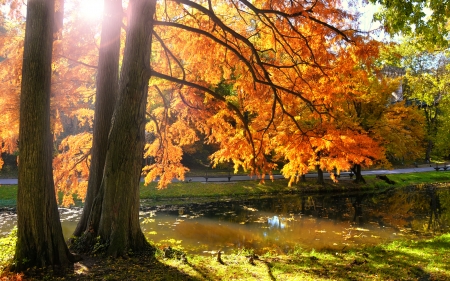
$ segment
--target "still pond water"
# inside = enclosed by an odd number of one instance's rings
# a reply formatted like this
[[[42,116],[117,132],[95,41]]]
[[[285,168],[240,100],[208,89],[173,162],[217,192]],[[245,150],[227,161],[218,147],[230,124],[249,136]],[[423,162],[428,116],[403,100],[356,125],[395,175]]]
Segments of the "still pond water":
[[[221,249],[226,252],[242,248],[253,249],[257,253],[273,252],[284,253],[299,247],[306,249],[317,249],[329,248],[338,250],[366,245],[372,245],[401,238],[415,238],[450,232],[450,189],[421,188],[417,189],[393,190],[381,193],[322,194],[318,195],[285,195],[276,197],[233,200],[171,206],[146,207],[144,201],[140,213],[142,230],[149,239],[161,245],[178,245],[190,253],[206,253]],[[65,237],[69,238],[77,223],[81,210],[77,208],[60,209],[62,225]],[[3,211],[0,215],[0,236],[6,235],[16,223],[15,214]]]

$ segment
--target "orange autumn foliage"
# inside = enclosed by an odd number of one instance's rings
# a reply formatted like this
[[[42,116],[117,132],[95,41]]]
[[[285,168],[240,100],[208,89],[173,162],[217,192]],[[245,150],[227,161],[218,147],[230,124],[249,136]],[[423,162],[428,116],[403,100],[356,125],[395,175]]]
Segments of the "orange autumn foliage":
[[[351,120],[336,120],[334,106],[352,98],[346,89],[352,87],[348,78],[364,57],[373,56],[378,46],[374,45],[372,52],[367,52],[372,43],[365,43],[351,32],[338,31],[349,27],[355,18],[339,8],[340,1],[316,2],[313,8],[304,3],[304,5],[273,1],[269,4],[263,1],[251,3],[245,1],[241,3],[218,1],[203,6],[189,1],[180,1],[182,5],[171,3],[170,9],[160,9],[154,35],[157,41],[154,45],[155,57],[152,67],[154,84],[165,90],[178,92],[177,98],[183,103],[189,113],[178,116],[188,127],[193,123],[196,129],[206,136],[206,142],[218,144],[221,148],[210,157],[214,165],[225,162],[233,162],[236,171],[239,167],[259,176],[269,173],[277,166],[272,160],[287,160],[283,173],[292,179],[318,165],[325,170],[347,170],[352,163],[371,165],[374,159],[383,158],[383,149],[362,130],[349,130]],[[226,94],[206,90],[215,88],[222,82],[233,86]],[[150,171],[146,181],[154,180],[164,169],[154,172],[155,165],[146,168]],[[366,50],[356,47],[352,53],[352,45],[365,46]],[[159,149],[166,149],[164,145],[158,144]],[[150,102],[156,98],[151,92]],[[167,181],[160,182],[163,187]],[[329,22],[336,28],[330,28]],[[322,156],[317,159],[319,151]],[[174,150],[170,145],[167,149]]]
[[[2,29],[0,39],[0,56],[2,57],[0,75],[0,86],[2,90],[0,92],[0,107],[1,111],[0,126],[0,169],[4,162],[1,158],[1,153],[12,153],[17,150],[19,117],[19,97],[21,81],[21,68],[23,48],[23,25],[14,21],[7,21],[2,19]]]
[[[87,153],[81,157],[88,159],[92,139],[84,132],[93,123],[93,107],[95,88],[95,75],[97,59],[96,40],[96,26],[80,17],[77,13],[75,4],[72,10],[66,10],[66,17],[63,35],[59,39],[54,41],[54,46],[52,70],[51,125],[56,147],[61,146],[61,151],[55,151],[54,171],[55,187],[64,193],[63,204],[68,205],[73,203],[72,194],[78,194],[79,198],[84,198],[86,190],[85,184],[80,179],[87,179],[86,166],[88,162],[78,161],[80,151]],[[0,120],[0,152],[12,153],[18,150],[17,144],[19,119],[19,99],[21,76],[24,28],[23,21],[10,18],[2,24],[5,30],[0,37],[1,53],[5,60],[1,61],[0,84],[3,89],[0,93],[0,105],[2,116]],[[16,11],[11,10],[12,15],[20,11],[20,5],[15,5]],[[71,135],[80,133],[79,137],[75,137]],[[2,162],[0,157],[0,168]]]
[[[418,144],[416,136],[420,138],[420,117],[412,109],[397,105],[386,108],[386,102],[394,84],[377,76],[377,70],[373,66],[380,44],[359,36],[355,31],[356,15],[342,9],[341,1],[246,1],[226,0],[196,1],[158,1],[154,24],[150,82],[147,112],[147,142],[143,157],[151,157],[155,161],[143,169],[146,183],[158,179],[160,188],[167,186],[174,177],[183,180],[187,168],[181,164],[184,150],[200,139],[219,148],[210,158],[213,166],[232,161],[235,171],[241,168],[256,176],[270,175],[280,161],[285,163],[281,171],[293,183],[303,174],[316,167],[329,171],[336,169],[338,173],[356,164],[364,166],[387,163],[386,154],[407,154],[406,147]],[[65,20],[61,39],[55,42],[52,93],[53,129],[57,145],[54,163],[56,187],[65,194],[63,204],[73,204],[72,193],[83,199],[88,172],[95,85],[99,38],[99,22],[86,22],[77,13],[77,0],[71,10],[65,11]],[[0,122],[0,137],[6,149],[15,149],[14,140]],[[12,104],[11,121],[18,109],[10,99],[18,99],[17,88],[15,93],[0,96],[0,104]],[[0,63],[20,72],[20,62],[11,58]],[[67,118],[77,119],[78,130],[68,133]],[[18,80],[20,76],[2,72],[5,77],[1,82]],[[376,102],[381,118],[372,115],[371,107]],[[409,140],[403,148],[395,144],[399,138]],[[9,43],[20,53],[20,40]],[[9,133],[17,130],[11,127]]]

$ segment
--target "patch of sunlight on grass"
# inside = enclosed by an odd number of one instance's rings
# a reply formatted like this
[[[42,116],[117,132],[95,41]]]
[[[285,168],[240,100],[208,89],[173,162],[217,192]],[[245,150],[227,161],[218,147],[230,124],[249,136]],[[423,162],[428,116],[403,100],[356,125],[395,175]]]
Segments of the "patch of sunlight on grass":
[[[17,239],[17,227],[14,227],[14,228],[10,233],[8,236],[0,238],[0,277],[4,271],[13,261],[15,251],[15,247]]]
[[[297,248],[287,255],[277,255],[269,252],[254,259],[254,265],[250,264],[248,258],[253,254],[252,249],[239,250],[231,254],[222,254],[224,264],[220,264],[215,255],[207,256],[188,256],[188,264],[182,264],[178,261],[162,260],[162,262],[175,266],[191,276],[200,277],[207,280],[257,280],[261,281],[270,280],[414,280],[425,278],[432,280],[450,280],[450,268],[447,264],[450,254],[450,235],[444,235],[430,240],[416,241],[398,241],[373,247],[368,247],[347,251],[332,250],[308,251]]]

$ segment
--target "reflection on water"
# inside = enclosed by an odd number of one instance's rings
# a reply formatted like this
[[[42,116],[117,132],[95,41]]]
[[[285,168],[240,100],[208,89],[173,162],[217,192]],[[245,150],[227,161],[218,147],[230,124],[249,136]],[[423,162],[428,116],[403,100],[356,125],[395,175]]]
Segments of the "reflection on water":
[[[179,244],[190,252],[202,253],[203,251],[222,250],[242,248],[253,248],[258,254],[269,251],[283,253],[297,247],[308,249],[334,248],[338,250],[361,245],[371,245],[404,237],[413,237],[449,232],[450,218],[450,189],[430,189],[391,191],[380,194],[368,193],[317,195],[309,196],[299,195],[279,196],[271,198],[249,199],[237,201],[222,201],[204,204],[190,204],[182,206],[154,207],[142,207],[140,214],[143,232],[152,241],[163,244]],[[64,234],[67,239],[74,229],[80,213],[81,209],[61,209],[61,217]],[[0,231],[3,235],[8,232],[15,223],[15,215],[4,212],[0,214]]]
[[[268,221],[269,228],[278,228],[283,229],[285,228],[285,224],[281,222],[280,223],[280,218],[278,216],[274,216],[270,218],[269,216]]]

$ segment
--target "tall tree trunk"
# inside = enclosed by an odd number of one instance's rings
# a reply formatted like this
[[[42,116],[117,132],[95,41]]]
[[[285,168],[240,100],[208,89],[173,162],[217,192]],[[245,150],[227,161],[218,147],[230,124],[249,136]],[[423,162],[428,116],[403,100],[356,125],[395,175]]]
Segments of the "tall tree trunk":
[[[317,183],[320,184],[324,185],[322,184],[324,184],[324,180],[323,171],[318,164],[317,166],[316,164],[316,169],[318,173]]]
[[[114,257],[127,255],[129,250],[136,251],[143,250],[148,244],[142,232],[139,222],[139,186],[142,164],[142,158],[145,139],[144,129],[146,121],[145,115],[150,71],[151,37],[153,26],[153,18],[156,6],[156,0],[130,0],[131,14],[128,18],[128,28],[120,80],[119,98],[117,102],[113,117],[112,125],[108,141],[108,148],[101,187],[98,195],[95,200],[89,221],[88,232],[100,237],[101,241],[107,245],[106,253]]]
[[[361,173],[361,165],[357,164],[355,164],[352,169],[355,175],[355,179],[354,182],[357,183],[366,183],[366,182]]]
[[[300,180],[300,182],[306,182],[306,175],[304,174],[302,174]]]
[[[430,138],[427,143],[425,159],[426,162],[432,164],[430,163],[431,161],[431,152],[434,145],[433,146],[433,142]]]
[[[105,162],[107,149],[108,136],[111,126],[111,121],[118,93],[119,75],[120,37],[123,11],[121,0],[105,0],[103,18],[97,77],[96,98],[94,117],[93,146],[91,152],[91,161],[88,184],[87,193],[81,218],[74,232],[74,236],[81,236],[84,231],[88,230],[88,221],[95,197],[98,195],[101,184]]]
[[[63,237],[56,200],[52,171],[52,140],[50,128],[50,96],[54,9],[54,0],[28,0],[27,7],[26,30],[24,48],[20,105],[19,146],[20,151],[19,176],[17,203],[18,229],[15,255],[16,265],[15,270],[21,271],[34,266],[40,267],[53,266],[66,266],[71,264],[73,257],[69,252]]]

